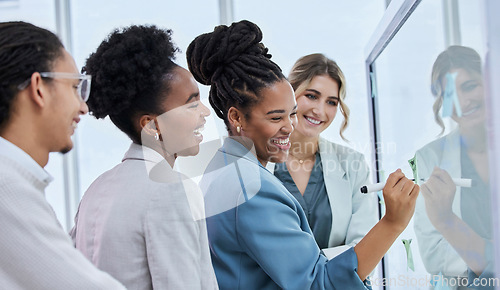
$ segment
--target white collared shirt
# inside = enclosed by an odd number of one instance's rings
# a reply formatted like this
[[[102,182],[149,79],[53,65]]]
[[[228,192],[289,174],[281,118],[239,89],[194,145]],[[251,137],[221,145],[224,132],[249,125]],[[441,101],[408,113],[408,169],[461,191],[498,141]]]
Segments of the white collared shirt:
[[[0,137],[0,156],[3,156],[19,164],[28,171],[41,181],[47,184],[53,181],[53,177],[43,168],[28,154],[20,148],[2,137]]]

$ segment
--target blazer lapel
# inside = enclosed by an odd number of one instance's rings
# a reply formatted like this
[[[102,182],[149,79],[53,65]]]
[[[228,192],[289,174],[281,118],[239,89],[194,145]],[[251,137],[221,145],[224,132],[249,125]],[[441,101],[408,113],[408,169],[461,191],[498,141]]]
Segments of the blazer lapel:
[[[319,151],[321,158],[324,180],[330,205],[332,216],[332,229],[330,233],[329,245],[345,237],[345,232],[349,223],[345,214],[346,210],[351,210],[352,206],[352,195],[350,191],[350,187],[346,172],[339,160],[337,153],[333,144],[322,138],[319,139]]]

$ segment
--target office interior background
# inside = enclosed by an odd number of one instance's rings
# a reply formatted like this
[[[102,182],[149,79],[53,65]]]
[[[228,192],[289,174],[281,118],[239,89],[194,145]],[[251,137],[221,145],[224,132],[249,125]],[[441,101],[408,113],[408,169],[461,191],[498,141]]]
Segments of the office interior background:
[[[341,114],[323,134],[325,138],[364,153],[372,171],[372,181],[385,180],[387,174],[400,167],[407,176],[412,174],[408,161],[418,149],[439,137],[440,127],[435,123],[432,107],[434,100],[430,89],[432,64],[439,53],[454,44],[471,47],[479,53],[483,61],[485,80],[488,138],[492,218],[495,241],[499,238],[498,189],[500,152],[500,117],[494,110],[500,108],[500,21],[495,13],[500,11],[500,0],[312,0],[308,1],[292,0],[187,0],[183,1],[163,0],[134,1],[130,0],[85,1],[65,0],[0,0],[0,21],[23,20],[56,32],[75,59],[78,67],[82,67],[86,59],[113,29],[135,24],[152,24],[173,30],[173,39],[181,50],[177,57],[178,64],[186,68],[185,52],[188,45],[197,35],[211,31],[217,25],[247,19],[259,25],[264,33],[263,41],[286,75],[296,60],[303,55],[320,52],[337,61],[347,78],[347,103],[351,110],[350,123],[345,135],[349,141],[342,140],[338,134],[341,121]],[[79,200],[94,179],[120,162],[130,143],[129,139],[108,120],[97,120],[87,115],[82,118],[74,138],[75,149],[65,155],[52,153],[46,170],[56,179],[46,190],[46,196],[53,207],[63,227],[68,230],[72,227]],[[381,265],[376,270],[376,277],[406,279],[406,283],[386,285],[375,285],[374,289],[429,289],[422,281],[429,276],[420,258],[418,244],[411,222],[389,251]],[[211,157],[209,151],[227,134],[222,121],[213,113],[207,119],[201,153],[198,159],[181,158],[178,163],[179,170],[188,171],[195,181],[203,171],[191,165],[205,162]],[[458,126],[450,119],[445,119],[446,135]],[[208,87],[199,85],[203,101],[208,106]],[[411,239],[410,248],[414,268],[410,267],[410,256],[402,241]],[[495,243],[495,260],[499,261],[500,247]]]

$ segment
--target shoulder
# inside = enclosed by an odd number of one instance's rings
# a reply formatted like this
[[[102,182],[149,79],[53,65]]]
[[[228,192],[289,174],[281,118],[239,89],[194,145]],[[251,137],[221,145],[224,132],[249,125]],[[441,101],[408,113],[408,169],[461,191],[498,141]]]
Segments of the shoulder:
[[[450,150],[458,149],[460,146],[459,136],[460,136],[458,131],[453,131],[451,133],[441,137],[425,145],[416,151],[416,156],[421,158],[419,159],[425,159],[440,158],[445,151]]]
[[[0,162],[0,177],[1,175],[0,187],[1,201],[6,202],[6,199],[11,198],[18,200],[27,199],[33,197],[37,198],[44,199],[43,191],[38,189],[32,182],[28,172],[23,172],[18,168],[10,167],[6,167],[4,162]]]
[[[269,203],[273,203],[277,201],[279,204],[295,208],[298,202],[296,200],[285,187],[281,181],[275,176],[271,173],[265,169],[261,168],[261,182],[259,191],[258,196],[261,199],[268,200]]]

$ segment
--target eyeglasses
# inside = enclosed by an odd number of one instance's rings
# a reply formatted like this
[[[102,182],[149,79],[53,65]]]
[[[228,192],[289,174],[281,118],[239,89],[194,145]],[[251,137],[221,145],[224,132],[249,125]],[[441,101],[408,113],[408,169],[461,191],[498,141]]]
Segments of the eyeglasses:
[[[91,80],[91,75],[84,75],[76,73],[54,72],[40,72],[41,78],[64,79],[78,79],[79,83],[76,88],[77,94],[81,101],[86,102],[88,99],[90,94]],[[25,89],[31,83],[31,78],[20,84],[17,88],[21,90]]]

